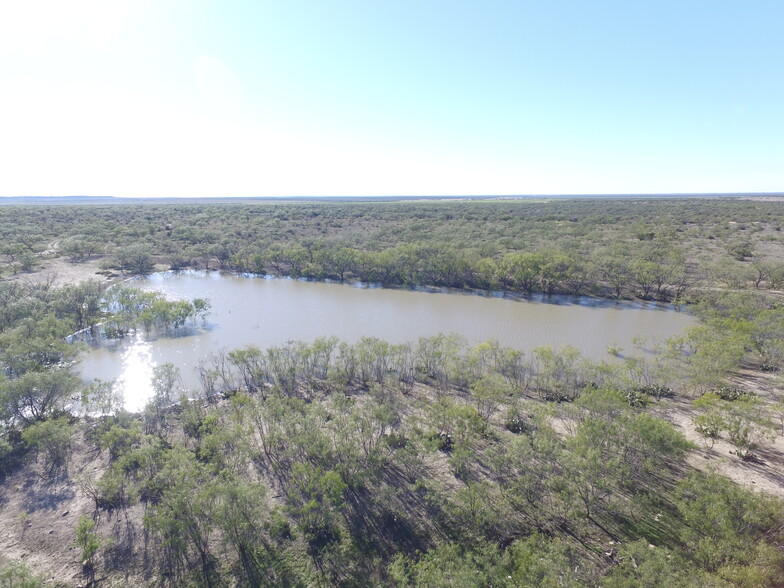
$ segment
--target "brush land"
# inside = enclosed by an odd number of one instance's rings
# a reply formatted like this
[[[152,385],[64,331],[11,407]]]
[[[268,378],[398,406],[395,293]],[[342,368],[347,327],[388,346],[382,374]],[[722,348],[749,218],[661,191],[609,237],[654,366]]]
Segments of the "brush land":
[[[525,586],[778,586],[784,577],[784,406],[780,373],[784,363],[784,201],[778,199],[704,199],[462,200],[353,202],[285,201],[241,203],[42,204],[0,207],[0,416],[0,586],[267,586]],[[269,349],[239,348],[204,359],[200,388],[181,401],[176,365],[155,368],[155,396],[142,414],[127,414],[109,382],[82,383],[72,372],[79,348],[66,342],[69,333],[99,326],[117,338],[138,329],[172,329],[209,311],[206,300],[170,301],[116,282],[158,270],[186,268],[377,283],[392,287],[427,286],[665,301],[687,306],[701,322],[681,337],[656,344],[652,354],[625,350],[623,360],[590,362],[567,348],[541,348],[529,355],[488,342],[469,348],[456,337],[438,334],[398,346],[371,337],[351,344],[329,337]],[[80,416],[64,410],[81,401]]]

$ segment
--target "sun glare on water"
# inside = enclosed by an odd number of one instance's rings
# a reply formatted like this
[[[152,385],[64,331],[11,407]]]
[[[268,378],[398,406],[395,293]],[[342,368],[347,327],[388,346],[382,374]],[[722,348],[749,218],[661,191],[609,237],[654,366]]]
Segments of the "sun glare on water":
[[[152,343],[139,338],[122,353],[122,372],[117,382],[124,393],[124,405],[126,410],[133,412],[141,411],[153,395],[152,377],[155,363],[152,357]]]

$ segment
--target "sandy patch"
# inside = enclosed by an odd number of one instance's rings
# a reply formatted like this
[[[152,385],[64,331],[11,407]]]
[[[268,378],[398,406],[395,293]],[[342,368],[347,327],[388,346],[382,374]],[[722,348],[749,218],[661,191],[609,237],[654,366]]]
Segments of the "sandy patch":
[[[59,287],[68,284],[75,284],[89,280],[116,281],[123,278],[117,272],[103,272],[99,265],[100,259],[96,258],[77,263],[72,263],[61,257],[42,260],[33,272],[22,272],[12,275],[7,275],[2,279],[9,280],[16,280],[33,284],[47,284],[51,286]]]

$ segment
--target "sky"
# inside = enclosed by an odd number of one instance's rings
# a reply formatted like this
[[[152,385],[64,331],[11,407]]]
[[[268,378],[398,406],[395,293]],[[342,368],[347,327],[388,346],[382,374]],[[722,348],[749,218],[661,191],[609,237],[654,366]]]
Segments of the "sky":
[[[455,0],[68,0],[28,0],[0,2],[0,196],[107,195],[120,197],[371,196],[376,195],[581,194],[784,192],[784,3],[779,0],[616,0],[467,1]]]

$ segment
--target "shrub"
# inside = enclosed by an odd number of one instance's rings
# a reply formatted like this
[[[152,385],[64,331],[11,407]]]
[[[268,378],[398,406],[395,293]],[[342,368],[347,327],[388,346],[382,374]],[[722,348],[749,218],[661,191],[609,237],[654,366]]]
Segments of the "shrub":
[[[98,482],[97,486],[98,494],[96,500],[96,507],[109,511],[127,506],[130,502],[130,498],[127,492],[125,476],[116,469],[112,468],[104,473]]]
[[[52,467],[62,466],[67,460],[74,428],[69,422],[67,418],[56,418],[30,425],[22,434],[23,441],[30,447],[35,449],[44,456],[46,464]]]
[[[624,396],[627,402],[630,407],[639,408],[643,408],[649,404],[649,398],[646,394],[636,389],[633,390],[629,390],[624,392]]]
[[[669,387],[660,385],[648,385],[635,388],[636,392],[657,398],[671,398],[675,396],[673,389]]]
[[[98,550],[101,544],[99,535],[94,530],[95,526],[95,522],[90,516],[82,515],[79,519],[75,532],[76,537],[75,541],[75,545],[82,549],[81,558],[87,565],[91,565],[92,559]]]
[[[751,399],[757,395],[754,392],[740,388],[727,386],[721,386],[714,390],[714,394],[723,400],[730,401]]]
[[[33,573],[27,566],[20,562],[12,562],[0,568],[0,588],[43,588],[47,585],[42,577]]]

